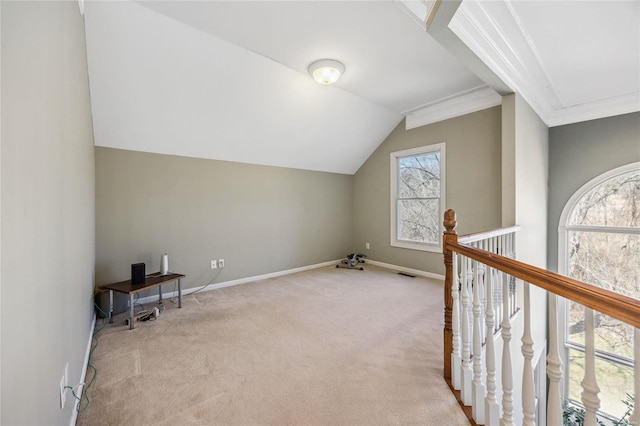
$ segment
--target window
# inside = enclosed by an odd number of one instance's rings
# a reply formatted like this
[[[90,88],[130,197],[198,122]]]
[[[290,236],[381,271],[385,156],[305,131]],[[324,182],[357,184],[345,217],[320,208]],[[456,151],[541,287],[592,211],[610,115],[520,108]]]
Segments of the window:
[[[427,251],[441,252],[442,238],[443,231],[442,227],[444,208],[445,144],[441,143],[424,147],[391,153],[390,163],[391,177],[391,246]]]
[[[560,272],[570,277],[635,298],[640,299],[640,209],[640,162],[610,171],[595,179],[576,192],[563,211],[560,222],[559,237]],[[596,379],[600,388],[601,412],[619,419],[625,412],[626,391],[631,393],[633,388],[633,327],[594,311],[595,319],[594,331],[596,355]],[[572,400],[580,400],[581,387],[584,371],[584,307],[565,300],[563,304],[564,336],[565,345],[564,352],[566,370],[565,396]]]

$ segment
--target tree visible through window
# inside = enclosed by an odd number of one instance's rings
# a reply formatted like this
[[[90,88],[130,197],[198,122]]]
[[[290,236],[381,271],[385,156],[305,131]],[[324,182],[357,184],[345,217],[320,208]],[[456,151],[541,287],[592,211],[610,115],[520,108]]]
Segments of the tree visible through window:
[[[439,250],[441,245],[442,233],[441,225],[443,212],[444,172],[444,143],[431,146],[393,153],[391,154],[392,208],[392,245],[423,250]]]
[[[640,300],[640,164],[633,167],[625,167],[621,173],[609,174],[586,191],[575,203],[566,222],[566,244],[567,276]],[[624,414],[626,393],[633,393],[633,331],[632,327],[595,311],[596,377],[600,389],[601,411],[618,418]],[[567,397],[579,401],[584,370],[584,308],[580,305],[568,302],[566,312],[566,355],[568,370],[568,382]]]

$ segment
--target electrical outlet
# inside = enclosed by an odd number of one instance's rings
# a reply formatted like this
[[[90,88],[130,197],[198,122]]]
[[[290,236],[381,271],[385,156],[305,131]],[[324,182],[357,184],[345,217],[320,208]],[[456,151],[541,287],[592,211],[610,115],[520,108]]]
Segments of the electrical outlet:
[[[218,264],[220,268],[224,268],[225,264],[225,263],[224,259],[219,259],[218,262]]]
[[[371,243],[367,242],[365,243],[365,247],[367,250],[370,249],[370,244]]]
[[[215,260],[211,260],[211,269],[217,269],[217,261]]]

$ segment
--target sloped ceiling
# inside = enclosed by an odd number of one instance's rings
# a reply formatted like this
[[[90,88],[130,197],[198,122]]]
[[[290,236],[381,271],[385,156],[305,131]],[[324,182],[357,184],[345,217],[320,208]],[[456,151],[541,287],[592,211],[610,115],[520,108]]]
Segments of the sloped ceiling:
[[[436,99],[485,87],[483,83],[437,43],[419,26],[399,3],[387,1],[346,2],[131,2],[87,2],[85,14],[89,70],[96,145],[143,151],[353,174],[402,119],[403,113]],[[342,61],[346,67],[345,76],[334,86],[321,86],[310,78],[306,68],[312,61],[328,57]]]
[[[447,1],[418,0],[300,1],[86,1],[85,18],[95,145],[151,152],[353,174],[405,116],[408,129],[499,104],[503,93],[519,92],[549,127],[640,110],[640,3],[636,0],[611,1],[481,0]],[[335,86],[321,86],[313,81],[306,70],[311,62],[326,57],[344,62],[347,71]]]

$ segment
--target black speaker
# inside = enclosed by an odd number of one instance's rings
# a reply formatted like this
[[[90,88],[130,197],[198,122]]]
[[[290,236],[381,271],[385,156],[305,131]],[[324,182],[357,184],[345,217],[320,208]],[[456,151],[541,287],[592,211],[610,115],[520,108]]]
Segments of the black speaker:
[[[131,264],[131,280],[132,284],[141,284],[145,283],[146,278],[145,267],[145,263]]]

